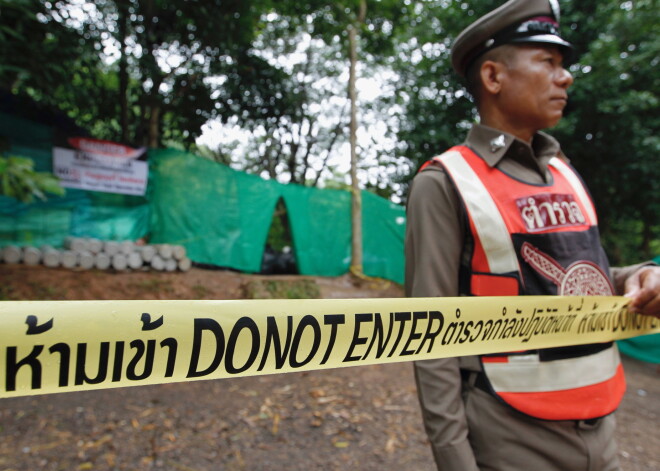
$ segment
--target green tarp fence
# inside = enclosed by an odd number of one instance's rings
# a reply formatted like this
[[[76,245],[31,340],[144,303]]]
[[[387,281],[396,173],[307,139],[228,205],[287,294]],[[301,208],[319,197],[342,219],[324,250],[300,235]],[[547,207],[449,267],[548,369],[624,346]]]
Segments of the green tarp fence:
[[[141,202],[115,195],[92,194],[79,190],[67,190],[66,196],[50,198],[47,202],[30,204],[21,204],[10,198],[0,197],[0,247],[8,245],[31,246],[39,247],[45,245],[61,247],[66,236],[93,237],[105,240],[136,240],[148,231],[149,209],[143,198]]]
[[[0,247],[13,244],[21,246],[28,245],[36,246],[49,245],[56,247],[61,246],[67,236],[95,237],[106,240],[135,240],[148,232],[149,220],[149,207],[147,198],[67,189],[65,197],[50,197],[47,202],[39,202],[32,204],[21,204],[10,198],[0,197]],[[0,137],[9,148],[3,154],[30,157],[35,162],[35,170],[52,172],[52,152],[54,137],[52,128],[12,115],[0,112]]]
[[[277,188],[274,184],[184,152],[169,149],[149,152],[150,172],[149,195],[151,210],[150,242],[155,243],[172,243],[184,245],[190,258],[195,262],[222,266],[250,272],[259,271],[261,259],[277,198]]]
[[[618,346],[622,353],[637,359],[652,363],[660,364],[660,334],[652,334],[619,341],[618,342]]]
[[[275,208],[280,198],[284,201],[291,229],[294,250],[299,272],[306,275],[337,276],[348,272],[351,259],[351,194],[347,191],[310,188],[297,185],[285,185],[233,170],[225,166],[176,150],[169,149],[149,151],[150,171],[149,199],[151,211],[150,240],[154,243],[170,242],[185,245],[191,259],[197,262],[224,266],[248,272],[258,272]],[[403,244],[405,225],[405,212],[403,208],[373,194],[363,191],[363,224],[364,270],[367,275],[385,278],[401,283],[403,279]]]
[[[618,344],[621,351],[625,354],[634,358],[648,362],[660,364],[660,334],[653,334],[619,341]],[[655,263],[660,264],[660,255],[652,259]]]
[[[309,188],[296,185],[285,185],[233,170],[225,166],[178,150],[167,149],[149,151],[150,177],[147,196],[139,197],[68,189],[64,197],[52,197],[48,201],[26,205],[0,195],[0,247],[8,245],[61,246],[67,236],[93,237],[105,240],[135,240],[148,235],[151,243],[172,243],[184,245],[192,261],[250,272],[259,272],[274,210],[280,197],[286,204],[299,273],[306,275],[337,276],[349,271],[351,256],[351,194],[346,191]],[[402,283],[404,270],[403,249],[405,225],[404,208],[363,190],[363,241],[365,274]],[[53,132],[50,127],[0,112],[0,138],[5,138],[11,147],[6,153],[32,157],[37,171],[52,171]],[[660,334],[619,341],[622,353],[649,362],[660,363]]]
[[[46,202],[21,204],[10,198],[0,197],[0,245],[44,245],[61,246],[67,236],[95,237],[106,240],[134,240],[147,236],[150,243],[168,243],[184,245],[190,258],[195,262],[250,272],[259,272],[268,235],[276,205],[281,198],[287,209],[298,271],[303,275],[337,276],[348,272],[351,259],[351,193],[347,191],[311,188],[295,185],[285,185],[233,170],[226,166],[179,150],[149,150],[150,175],[147,196],[140,197],[67,189],[65,197],[52,197]],[[363,227],[364,271],[366,275],[403,282],[403,244],[405,225],[405,211],[402,207],[363,190]],[[0,136],[9,136],[11,147],[7,153],[31,157],[38,171],[52,171],[52,143],[48,130],[27,121],[18,123],[0,112]]]

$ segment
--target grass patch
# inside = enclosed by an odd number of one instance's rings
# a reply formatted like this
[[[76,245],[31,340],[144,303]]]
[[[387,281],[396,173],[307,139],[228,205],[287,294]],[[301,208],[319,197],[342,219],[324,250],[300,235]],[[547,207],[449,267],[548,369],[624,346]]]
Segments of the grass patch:
[[[144,280],[136,282],[134,286],[140,291],[150,292],[154,293],[165,292],[170,292],[174,289],[170,280],[163,280],[155,278]]]
[[[306,279],[292,281],[288,280],[254,280],[249,282],[244,285],[245,295],[245,299],[316,299],[320,298],[320,289],[314,280]]]
[[[210,292],[208,288],[204,286],[199,284],[196,284],[191,287],[192,291],[195,299],[202,299],[206,297]]]
[[[3,285],[5,286],[0,286],[0,301],[4,301],[19,300],[16,296],[12,287],[8,285]]]
[[[43,284],[39,282],[28,282],[28,284],[33,291],[33,299],[38,300],[62,300],[66,299],[66,290],[50,285]]]

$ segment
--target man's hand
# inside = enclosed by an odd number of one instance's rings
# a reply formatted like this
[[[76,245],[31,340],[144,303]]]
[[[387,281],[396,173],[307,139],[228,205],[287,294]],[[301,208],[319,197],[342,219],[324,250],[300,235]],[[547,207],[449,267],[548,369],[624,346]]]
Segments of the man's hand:
[[[645,266],[632,274],[625,282],[625,296],[631,298],[629,309],[635,312],[660,318],[660,266]]]

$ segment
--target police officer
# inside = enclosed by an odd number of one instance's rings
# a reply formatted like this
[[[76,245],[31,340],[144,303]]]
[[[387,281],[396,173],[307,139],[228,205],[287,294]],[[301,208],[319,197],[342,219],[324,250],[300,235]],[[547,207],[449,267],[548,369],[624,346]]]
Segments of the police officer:
[[[600,243],[596,212],[588,192],[560,149],[557,140],[540,131],[553,126],[561,119],[573,79],[564,64],[573,47],[559,33],[560,11],[556,0],[511,0],[466,28],[457,38],[452,49],[452,66],[466,81],[478,109],[481,123],[473,126],[464,143],[429,161],[414,179],[409,197],[406,242],[406,294],[413,297],[472,295],[596,295],[625,294],[630,296],[632,308],[644,314],[660,316],[660,268],[650,263],[611,270]],[[605,471],[619,469],[612,416],[625,391],[625,380],[615,343],[601,344],[416,362],[415,372],[423,418],[439,471],[517,471]]]

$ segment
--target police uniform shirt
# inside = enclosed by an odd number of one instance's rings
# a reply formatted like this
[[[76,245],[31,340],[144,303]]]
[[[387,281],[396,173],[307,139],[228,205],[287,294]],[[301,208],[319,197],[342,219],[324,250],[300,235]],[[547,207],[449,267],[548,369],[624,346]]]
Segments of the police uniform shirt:
[[[414,178],[408,199],[405,253],[406,262],[405,289],[407,297],[459,296],[458,276],[465,235],[466,223],[462,218],[460,198],[443,168],[431,164]],[[448,469],[466,471],[477,470],[472,451],[467,439],[468,432],[461,395],[461,382],[459,369],[480,370],[476,356],[416,362],[415,371],[424,421],[436,460]],[[473,150],[491,166],[499,169],[515,178],[531,184],[544,184],[549,182],[548,160],[557,156],[565,159],[558,142],[552,137],[542,132],[537,133],[529,144],[501,131],[478,124],[473,126],[464,144]],[[622,294],[624,282],[628,275],[640,267],[636,265],[624,268],[612,268],[612,281],[617,294]]]

